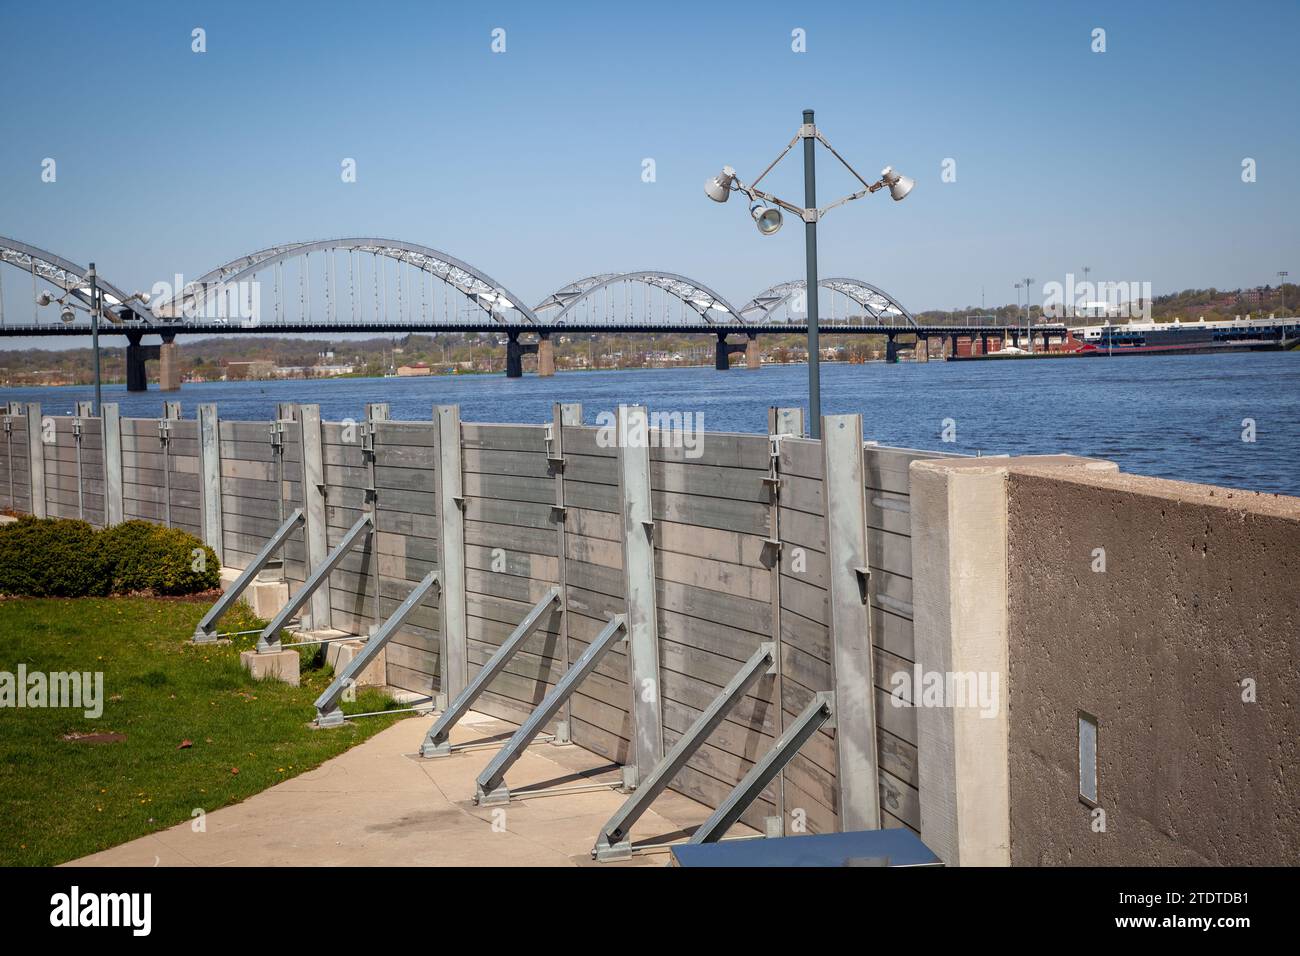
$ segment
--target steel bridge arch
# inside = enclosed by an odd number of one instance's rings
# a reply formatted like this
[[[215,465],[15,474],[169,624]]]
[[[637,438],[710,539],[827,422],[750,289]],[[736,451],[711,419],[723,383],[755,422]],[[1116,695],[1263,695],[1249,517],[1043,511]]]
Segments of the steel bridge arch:
[[[225,263],[185,286],[181,293],[156,306],[154,312],[159,318],[176,319],[205,307],[208,299],[224,286],[239,282],[251,275],[290,259],[320,251],[373,253],[418,268],[458,290],[504,327],[539,325],[536,314],[509,290],[481,270],[443,252],[420,244],[382,238],[341,238],[290,243],[269,247]],[[499,313],[516,309],[524,318],[524,323],[506,322]]]
[[[911,327],[917,327],[918,323],[912,313],[895,298],[878,287],[862,280],[845,277],[820,279],[817,287],[839,292],[845,295],[863,307],[878,325],[898,324],[897,317],[901,316]],[[794,280],[775,285],[760,293],[741,308],[740,313],[750,323],[763,323],[770,314],[783,305],[797,292],[806,289],[806,280]]]
[[[89,308],[90,302],[89,287],[85,278],[88,269],[55,254],[23,242],[0,236],[0,261],[21,269],[58,288],[65,294],[71,294]],[[147,320],[152,317],[127,304],[129,295],[99,276],[96,283],[103,294],[105,316],[116,323],[126,320]]]
[[[703,319],[702,328],[721,328],[747,325],[740,312],[727,300],[718,293],[702,283],[678,274],[660,271],[646,270],[631,272],[598,274],[577,280],[556,291],[534,307],[533,312],[539,314],[555,309],[560,310],[546,317],[546,325],[563,325],[566,317],[579,303],[598,291],[620,282],[639,282],[665,291],[693,309]],[[709,312],[720,312],[730,317],[731,322],[719,322],[710,317]]]

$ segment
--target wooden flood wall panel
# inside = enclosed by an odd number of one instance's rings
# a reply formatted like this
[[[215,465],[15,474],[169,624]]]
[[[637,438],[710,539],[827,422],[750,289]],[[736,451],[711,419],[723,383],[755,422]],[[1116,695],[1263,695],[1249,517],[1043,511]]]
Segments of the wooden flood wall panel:
[[[82,519],[99,528],[105,525],[104,464],[101,420],[97,418],[77,418],[69,416],[49,416],[54,425],[53,442],[41,442],[45,467],[46,501],[46,514],[50,517]]]
[[[140,519],[181,528],[201,538],[201,482],[196,421],[169,420],[169,439],[164,444],[157,419],[138,419],[122,418],[121,423],[122,443],[124,515],[125,520]]]
[[[5,509],[24,514],[32,513],[30,494],[31,479],[28,458],[27,418],[13,413],[1,417],[8,429],[0,432],[0,455],[4,460],[4,466],[0,473],[0,501]]]
[[[245,568],[294,509],[303,506],[301,427],[293,421],[282,422],[282,453],[278,454],[272,440],[272,424],[265,422],[219,421],[219,433],[223,552],[226,566],[239,569]],[[307,572],[304,532],[300,527],[289,538],[281,552],[285,579],[293,586],[305,580]]]
[[[464,533],[468,674],[471,681],[530,610],[553,587],[560,583],[556,476],[547,454],[546,429],[542,426],[463,423],[462,428],[462,489],[464,497]],[[518,723],[524,720],[568,669],[561,629],[561,613],[555,606],[482,696],[476,709]]]
[[[780,440],[778,466],[779,480],[778,533],[781,543],[780,566],[780,617],[782,700],[780,715],[783,728],[808,706],[816,692],[834,689],[830,627],[830,615],[822,451],[818,441],[784,437]],[[810,833],[835,831],[838,819],[836,781],[838,762],[833,731],[820,730],[789,763],[783,779],[787,830],[795,819],[804,820]]]
[[[917,760],[917,722],[914,708],[895,706],[890,676],[900,671],[910,673],[913,667],[911,532],[908,467],[912,461],[953,456],[932,452],[867,445],[864,449],[864,472],[866,491],[870,578],[869,597],[873,643],[877,676],[878,754],[881,778],[881,807],[887,823],[896,821],[920,832]]]
[[[767,483],[769,442],[765,436],[708,433],[696,448],[659,447],[659,432],[652,432],[650,453],[664,750],[670,750],[763,642],[773,641],[773,550],[764,545],[771,532],[770,492]],[[778,680],[761,677],[675,777],[673,788],[711,806],[717,806],[756,761],[770,749],[780,730]],[[741,819],[761,830],[765,816],[780,815],[779,781],[774,781]]]
[[[613,615],[624,613],[627,604],[624,592],[620,478],[616,448],[600,442],[601,429],[585,426],[564,426],[562,440],[565,460],[564,477],[565,566],[570,660],[576,660]],[[628,760],[632,726],[628,665],[625,643],[612,648],[573,695],[571,708],[573,742],[621,764]]]
[[[321,442],[326,511],[326,543],[331,553],[348,531],[370,508],[366,490],[370,483],[362,422],[321,422]],[[388,604],[378,578],[376,536],[373,532],[362,536],[329,577],[328,588],[332,626],[337,629],[365,636],[382,618],[377,617]],[[432,495],[427,495],[427,507],[432,508]],[[376,587],[380,589],[376,606]]]
[[[436,501],[436,480],[439,454],[437,421],[405,422],[375,421],[375,512],[380,590],[380,622],[391,614],[417,583],[432,570],[440,567],[439,516]],[[432,589],[386,646],[387,682],[392,686],[424,695],[432,695],[441,689],[441,589]],[[336,610],[334,626],[344,627]]]

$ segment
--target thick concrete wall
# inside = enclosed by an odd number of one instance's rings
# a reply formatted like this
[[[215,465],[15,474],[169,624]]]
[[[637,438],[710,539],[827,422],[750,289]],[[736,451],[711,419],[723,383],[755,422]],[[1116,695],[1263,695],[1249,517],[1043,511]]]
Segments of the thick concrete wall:
[[[1011,864],[1300,864],[1300,499],[1101,472],[1014,466],[1007,478],[1010,846]],[[1096,830],[1100,817],[1078,797],[1078,712],[1098,718],[1098,808],[1104,812],[1105,831]],[[1254,680],[1256,700],[1246,700],[1245,680]]]

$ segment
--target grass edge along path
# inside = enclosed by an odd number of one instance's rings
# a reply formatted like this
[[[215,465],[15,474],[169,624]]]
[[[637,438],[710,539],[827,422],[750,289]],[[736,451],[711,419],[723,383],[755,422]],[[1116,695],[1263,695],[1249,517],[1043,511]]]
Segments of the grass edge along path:
[[[239,664],[239,651],[253,646],[253,634],[228,644],[192,645],[187,640],[212,599],[103,598],[0,599],[0,682],[24,665],[27,673],[79,672],[102,673],[102,715],[86,718],[84,709],[15,707],[12,698],[0,705],[0,866],[58,864],[185,822],[202,827],[204,815],[320,765],[408,715],[377,716],[323,731],[310,728],[314,700],[333,677],[329,667],[303,668],[301,687],[252,679]],[[378,689],[360,689],[344,712],[380,711],[401,706]],[[221,624],[229,630],[243,630],[255,624],[245,605],[232,611]],[[84,735],[123,735],[99,743]]]

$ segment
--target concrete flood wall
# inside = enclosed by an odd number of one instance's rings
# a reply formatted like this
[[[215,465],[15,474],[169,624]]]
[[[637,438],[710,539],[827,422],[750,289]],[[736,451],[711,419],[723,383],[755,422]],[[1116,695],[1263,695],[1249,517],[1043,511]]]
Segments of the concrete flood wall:
[[[304,625],[365,635],[385,619],[430,570],[440,571],[444,587],[431,592],[385,649],[387,683],[420,694],[447,695],[475,675],[535,603],[559,586],[567,613],[553,609],[476,705],[485,712],[517,723],[526,717],[614,615],[645,613],[654,651],[652,692],[634,694],[628,645],[614,645],[548,729],[618,763],[636,763],[638,742],[651,759],[672,747],[762,643],[777,644],[777,675],[756,682],[674,780],[673,788],[715,807],[820,691],[838,692],[848,718],[814,736],[743,817],[752,826],[780,817],[787,832],[826,832],[844,825],[846,803],[868,808],[886,826],[921,828],[916,723],[912,708],[890,706],[889,673],[914,661],[908,463],[936,453],[884,448],[847,438],[861,462],[851,473],[862,496],[862,521],[846,538],[870,573],[864,594],[855,568],[832,558],[836,507],[828,510],[824,444],[791,435],[702,434],[692,447],[651,429],[646,449],[630,451],[571,406],[558,406],[552,423],[533,425],[461,423],[455,407],[439,407],[429,421],[389,421],[384,406],[373,407],[363,421],[321,422],[314,406],[283,406],[276,422],[221,421],[205,406],[199,420],[121,419],[106,405],[107,432],[100,419],[82,419],[80,484],[70,417],[54,419],[54,443],[40,446],[44,474],[33,479],[27,425],[40,408],[13,409],[0,451],[0,499],[16,511],[30,511],[31,489],[39,484],[49,514],[69,514],[80,486],[86,519],[103,524],[113,495],[121,493],[120,520],[140,517],[188,529],[216,547],[228,567],[243,568],[295,507],[308,517],[284,547],[282,574],[295,589],[364,513],[375,523],[304,611]],[[626,565],[637,534],[648,535],[650,596],[637,596]],[[648,519],[636,522],[627,508],[639,453],[648,475]],[[878,797],[864,794],[861,760],[877,777]],[[862,617],[845,617],[843,597],[851,591]],[[864,665],[874,674],[874,695],[863,693]],[[861,435],[861,419],[844,415],[849,434]],[[874,719],[853,709],[874,697]],[[839,770],[849,758],[859,762],[851,780]]]
[[[911,467],[917,588],[916,651],[927,670],[998,678],[998,704],[990,713],[973,706],[916,707],[922,839],[950,865],[1296,865],[1300,859],[1300,589],[1300,499],[1120,474],[1113,463],[1060,456],[913,463]],[[1095,762],[1081,742],[1081,717],[1095,728]]]
[[[1008,473],[1008,591],[1010,860],[1012,864],[1193,865],[1300,865],[1300,499],[1102,472],[1065,472],[1025,468]],[[1095,717],[1097,729],[1097,806],[1106,816],[1100,833],[1096,811],[1078,798],[1078,713]],[[1104,549],[1105,571],[1099,568],[1097,549]]]

